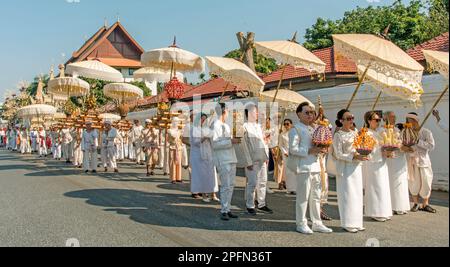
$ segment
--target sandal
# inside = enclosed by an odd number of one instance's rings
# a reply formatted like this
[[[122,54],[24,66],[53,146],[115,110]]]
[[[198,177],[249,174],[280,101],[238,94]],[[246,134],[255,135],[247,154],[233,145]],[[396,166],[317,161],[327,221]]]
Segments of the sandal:
[[[436,213],[436,210],[429,205],[426,206],[419,210],[431,213]]]

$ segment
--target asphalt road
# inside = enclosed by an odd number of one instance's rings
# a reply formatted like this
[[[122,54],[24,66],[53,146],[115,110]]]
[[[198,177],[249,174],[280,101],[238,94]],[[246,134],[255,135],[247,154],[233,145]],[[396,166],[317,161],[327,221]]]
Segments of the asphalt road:
[[[273,246],[277,247],[288,246],[300,247],[319,246],[365,246],[369,239],[376,239],[381,246],[449,246],[449,222],[448,193],[434,192],[432,198],[438,214],[429,214],[422,212],[394,217],[390,222],[381,223],[367,219],[365,223],[366,231],[355,234],[349,234],[340,229],[338,219],[325,223],[336,232],[331,234],[317,234],[306,236],[295,232],[295,197],[276,191],[268,196],[269,206],[276,212],[272,215],[260,214],[254,217],[245,214],[243,178],[239,176],[232,203],[240,219],[227,222],[219,220],[219,203],[204,203],[200,200],[190,198],[189,183],[173,185],[158,172],[156,177],[147,178],[143,167],[128,163],[120,163],[121,174],[104,173],[86,175],[81,171],[58,161],[41,159],[34,155],[21,155],[0,149],[0,246],[45,246],[56,247],[65,246],[68,239],[75,238],[81,246],[136,246],[159,247],[191,246],[198,247],[230,246],[237,247],[255,246],[260,247]],[[330,196],[331,203],[326,209],[333,218],[338,218],[335,191]],[[276,187],[275,183],[271,182],[271,188]]]

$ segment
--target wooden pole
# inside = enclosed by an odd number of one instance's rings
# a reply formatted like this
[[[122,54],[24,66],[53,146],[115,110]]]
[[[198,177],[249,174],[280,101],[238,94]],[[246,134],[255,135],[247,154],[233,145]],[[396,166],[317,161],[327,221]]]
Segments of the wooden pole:
[[[221,102],[222,98],[224,97],[225,93],[228,88],[230,83],[228,81],[226,85],[227,86],[225,86],[221,96],[218,102]]]
[[[360,80],[357,86],[354,91],[352,96],[346,108],[347,109],[349,109],[356,95],[362,84],[363,83],[369,69],[371,64],[369,63]]]
[[[447,85],[444,90],[434,104],[431,109],[428,113],[427,115],[422,122],[422,124],[420,125],[419,132],[422,129],[428,119],[431,115],[433,111],[441,100],[445,94],[448,90],[449,89],[449,85]]]
[[[278,93],[281,87],[284,76],[287,66],[286,64],[283,68],[279,82],[275,93],[274,98],[272,102],[273,103],[275,103]]]
[[[372,111],[374,111],[376,106],[377,106],[377,105],[382,94],[382,92],[381,90],[377,97],[375,101],[375,102],[372,107]]]

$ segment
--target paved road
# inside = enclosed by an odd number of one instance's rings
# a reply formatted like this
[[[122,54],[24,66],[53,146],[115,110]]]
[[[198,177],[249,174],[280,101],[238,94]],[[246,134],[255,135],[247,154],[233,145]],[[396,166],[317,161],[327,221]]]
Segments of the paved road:
[[[239,177],[233,200],[233,205],[241,219],[228,222],[219,221],[218,212],[219,205],[212,203],[207,204],[190,197],[189,184],[175,185],[169,184],[167,178],[160,175],[150,178],[145,177],[143,168],[129,163],[121,164],[121,174],[101,173],[97,176],[87,175],[61,162],[40,159],[33,155],[24,156],[6,151],[0,149],[0,246],[65,246],[67,238],[76,238],[82,246],[198,246],[202,247],[219,246],[276,246],[365,246],[367,239],[374,238],[378,239],[381,246],[449,246],[449,214],[447,193],[435,192],[433,196],[437,214],[427,214],[422,212],[394,217],[392,221],[381,223],[366,220],[365,225],[367,231],[356,234],[345,233],[339,227],[339,221],[335,220],[328,224],[336,231],[332,234],[315,234],[311,236],[305,236],[295,232],[294,197],[278,192],[268,195],[268,203],[276,212],[272,215],[260,214],[254,218],[244,214],[243,187],[243,178]],[[331,192],[331,203],[327,210],[334,218],[338,217],[335,192]],[[276,187],[272,181],[271,186]]]

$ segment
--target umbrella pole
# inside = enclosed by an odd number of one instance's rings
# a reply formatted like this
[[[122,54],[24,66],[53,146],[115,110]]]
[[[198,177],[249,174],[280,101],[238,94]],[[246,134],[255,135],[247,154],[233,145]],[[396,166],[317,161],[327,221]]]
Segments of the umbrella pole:
[[[226,85],[227,86],[225,86],[221,96],[218,102],[220,102],[224,96],[226,91],[228,88],[230,83],[228,81]]]
[[[348,110],[350,107],[356,95],[362,84],[363,83],[368,71],[370,67],[370,65],[369,63],[361,78],[357,86],[354,91],[352,96],[346,108]]]
[[[376,106],[377,106],[377,105],[382,94],[382,92],[381,90],[377,97],[375,101],[375,102],[372,107],[372,111],[374,111]]]
[[[281,87],[284,76],[287,66],[284,66],[283,70],[282,71],[280,79],[275,93],[274,98],[272,103],[275,103],[278,93]]]
[[[419,132],[422,129],[428,119],[431,115],[433,111],[441,100],[447,91],[448,91],[449,87],[448,84],[446,87],[434,104],[431,109],[428,113],[426,117],[424,119],[421,125],[420,124]]]

